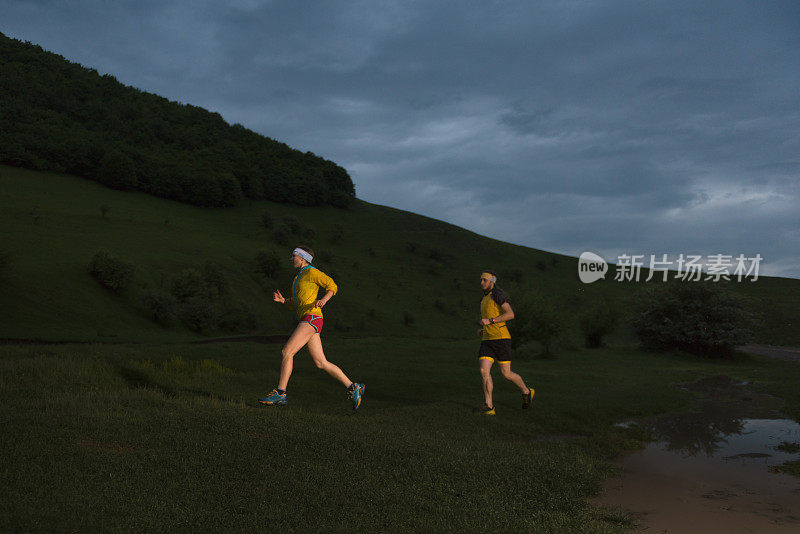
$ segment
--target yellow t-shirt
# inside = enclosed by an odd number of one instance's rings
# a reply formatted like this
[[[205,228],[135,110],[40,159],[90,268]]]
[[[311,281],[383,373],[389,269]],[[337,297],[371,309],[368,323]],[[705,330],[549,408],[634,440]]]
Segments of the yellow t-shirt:
[[[489,319],[496,317],[505,313],[501,306],[508,301],[507,297],[499,290],[495,286],[490,291],[485,294],[481,301],[481,319]],[[482,340],[510,339],[511,337],[505,322],[497,322],[493,324],[488,324],[483,326]]]
[[[336,293],[338,288],[332,278],[313,266],[309,265],[300,270],[294,279],[292,286],[292,296],[285,301],[285,305],[295,309],[299,319],[308,314],[322,316],[322,310],[315,305],[318,298],[318,289],[321,288],[332,291]]]

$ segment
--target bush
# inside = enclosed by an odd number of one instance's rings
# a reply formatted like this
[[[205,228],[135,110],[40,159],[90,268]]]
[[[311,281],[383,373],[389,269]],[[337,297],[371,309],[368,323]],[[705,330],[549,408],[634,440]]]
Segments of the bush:
[[[176,298],[178,302],[185,302],[192,298],[203,297],[207,295],[206,284],[202,274],[197,269],[189,268],[172,277],[170,293]]]
[[[222,267],[208,260],[203,266],[202,273],[206,294],[213,299],[224,295],[227,293],[228,283],[223,270]]]
[[[179,314],[182,321],[190,330],[197,332],[202,332],[214,328],[216,324],[216,311],[211,302],[204,298],[200,297],[191,297],[181,305]]]
[[[258,325],[257,317],[253,311],[243,302],[227,302],[223,304],[219,317],[218,326],[223,330],[231,332],[249,332],[255,330]]]
[[[603,338],[611,332],[616,325],[617,315],[610,305],[603,304],[599,304],[583,312],[578,322],[588,348],[597,348],[603,346]]]
[[[551,303],[541,298],[530,298],[523,298],[515,308],[515,331],[517,342],[536,341],[542,345],[542,355],[547,356],[553,356],[557,345],[563,340],[568,330],[568,319],[562,310]]]
[[[132,265],[111,256],[110,252],[103,250],[99,250],[93,257],[89,265],[89,272],[99,283],[108,289],[116,293],[122,292],[130,283],[133,277],[134,269]]]
[[[747,343],[752,337],[755,319],[746,309],[743,301],[718,284],[707,282],[677,282],[669,284],[655,286],[643,293],[643,300],[636,309],[632,323],[635,332],[644,347],[656,350],[667,350],[676,349],[711,356],[721,356],[730,355],[736,345]]]
[[[170,293],[155,291],[147,291],[141,297],[141,302],[150,315],[152,320],[164,326],[170,326],[176,323],[177,317],[177,303],[174,297]]]
[[[261,251],[257,253],[255,260],[257,273],[262,275],[265,277],[273,280],[278,278],[281,271],[281,263],[280,259],[276,253],[272,251]]]

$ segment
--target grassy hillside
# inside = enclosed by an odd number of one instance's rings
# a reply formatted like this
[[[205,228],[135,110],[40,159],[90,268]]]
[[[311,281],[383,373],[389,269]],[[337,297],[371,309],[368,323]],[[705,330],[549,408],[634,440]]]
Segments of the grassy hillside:
[[[578,282],[577,259],[492,240],[446,223],[399,210],[357,201],[349,211],[331,207],[308,208],[246,199],[240,207],[214,209],[200,208],[134,192],[117,191],[78,177],[0,166],[0,251],[7,258],[0,270],[0,338],[88,341],[176,341],[231,334],[219,331],[194,333],[179,324],[166,328],[152,321],[140,301],[142,292],[168,288],[172,276],[186,268],[201,268],[207,260],[219,266],[227,280],[231,301],[247,304],[260,323],[251,333],[271,335],[288,333],[294,319],[286,309],[271,302],[273,288],[288,292],[293,273],[287,266],[271,280],[256,273],[255,258],[259,251],[273,251],[283,261],[295,243],[310,243],[317,255],[316,266],[335,277],[341,291],[326,308],[327,334],[349,336],[414,336],[471,339],[480,291],[477,280],[481,269],[494,268],[514,300],[536,293],[555,302],[573,317],[592,302],[611,302],[623,316],[645,286],[605,280],[588,286]],[[751,297],[753,307],[764,314],[759,342],[800,345],[800,280],[761,277],[757,283],[731,284]],[[118,295],[106,290],[88,274],[88,263],[99,248],[134,265],[135,271],[132,287]],[[312,230],[315,236],[289,235],[287,246],[275,243],[273,235],[291,217]],[[260,218],[266,210],[274,221],[273,229],[263,228]],[[629,339],[623,324],[616,335],[619,340]]]

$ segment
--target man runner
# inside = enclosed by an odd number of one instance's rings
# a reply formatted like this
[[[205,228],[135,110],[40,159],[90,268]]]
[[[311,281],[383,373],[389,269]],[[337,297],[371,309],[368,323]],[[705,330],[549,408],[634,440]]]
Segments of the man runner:
[[[481,316],[479,323],[481,329],[477,332],[482,338],[478,356],[485,400],[485,404],[479,409],[479,413],[486,415],[495,415],[495,410],[492,399],[493,385],[491,374],[492,364],[496,361],[504,378],[510,381],[520,388],[523,398],[522,409],[528,409],[534,396],[534,389],[526,386],[521,376],[511,370],[511,337],[506,322],[515,318],[513,310],[504,291],[496,285],[497,277],[495,271],[484,271],[481,275],[480,282],[484,295],[480,304]]]

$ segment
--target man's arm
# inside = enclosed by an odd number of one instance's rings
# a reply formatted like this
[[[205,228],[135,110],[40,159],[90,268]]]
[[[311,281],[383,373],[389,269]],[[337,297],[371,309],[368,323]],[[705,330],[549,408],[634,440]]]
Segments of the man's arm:
[[[508,302],[504,302],[501,307],[504,313],[496,317],[489,319],[481,319],[481,324],[484,325],[500,322],[508,321],[514,319],[515,315],[513,310],[511,306]]]

